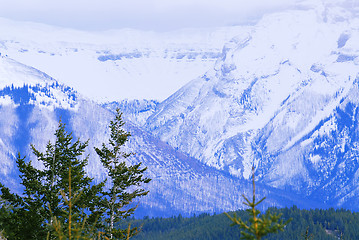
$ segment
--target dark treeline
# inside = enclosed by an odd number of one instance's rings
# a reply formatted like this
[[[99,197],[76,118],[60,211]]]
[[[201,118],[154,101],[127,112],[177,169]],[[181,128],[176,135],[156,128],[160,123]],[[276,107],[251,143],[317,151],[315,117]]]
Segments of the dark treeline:
[[[342,239],[345,240],[354,240],[359,239],[359,213],[341,209],[336,210],[332,209],[323,210],[319,209],[309,210],[301,210],[294,206],[290,208],[284,208],[280,209],[272,208],[268,211],[273,212],[281,213],[284,220],[293,219],[286,227],[284,231],[276,234],[271,234],[263,238],[267,240],[280,240],[289,239],[294,240],[299,239],[326,240]],[[200,215],[186,218],[179,216],[168,218],[146,218],[139,220],[129,220],[133,226],[141,226],[141,232],[132,239],[139,240],[143,239],[150,240],[159,240],[164,239],[169,240],[184,239],[188,240],[192,239],[201,240],[215,240],[213,239],[223,240],[240,239],[240,229],[236,226],[231,226],[231,220],[223,214],[211,215],[205,213]],[[248,213],[243,210],[235,212],[239,216],[244,220],[248,219]]]

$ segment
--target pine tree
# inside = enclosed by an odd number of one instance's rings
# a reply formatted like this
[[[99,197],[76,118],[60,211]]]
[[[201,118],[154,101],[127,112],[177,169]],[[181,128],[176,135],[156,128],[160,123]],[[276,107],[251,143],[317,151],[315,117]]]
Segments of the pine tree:
[[[25,164],[25,158],[18,154],[16,162],[19,169],[20,175],[24,189],[23,196],[11,193],[11,191],[3,185],[0,185],[1,191],[1,199],[7,202],[10,207],[10,211],[8,211],[6,216],[2,215],[6,219],[1,219],[5,233],[4,235],[9,239],[43,239],[46,235],[45,225],[46,215],[42,205],[43,200],[39,193],[43,191],[40,180],[40,171],[33,167],[30,162]]]
[[[133,214],[137,206],[132,206],[131,204],[135,198],[146,195],[149,192],[141,188],[142,184],[150,182],[149,178],[144,177],[144,173],[147,168],[141,168],[141,163],[130,165],[126,163],[126,159],[134,154],[121,151],[131,134],[123,129],[124,123],[121,112],[117,108],[115,119],[111,121],[109,127],[111,132],[108,144],[103,143],[101,149],[95,148],[96,151],[104,167],[107,169],[110,180],[110,186],[108,190],[104,192],[104,198],[103,207],[106,209],[104,218],[107,224],[106,229],[106,235],[111,239],[115,238],[122,239],[126,238],[126,230],[119,229],[115,229],[115,224]],[[135,232],[136,228],[130,231]]]
[[[72,190],[74,186],[72,182],[71,173],[71,166],[69,169],[68,183],[69,181],[68,193],[63,190],[60,190],[61,196],[64,201],[65,205],[67,208],[64,212],[66,215],[66,222],[65,220],[66,228],[62,225],[61,221],[59,221],[57,216],[52,216],[52,221],[50,225],[54,230],[54,235],[56,239],[60,240],[64,239],[73,240],[80,240],[78,239],[87,240],[91,240],[100,239],[101,236],[99,232],[97,239],[96,236],[95,225],[89,226],[91,227],[86,227],[87,216],[80,221],[76,220],[76,216],[73,212],[73,207],[80,198],[82,193],[83,192],[73,192]],[[47,240],[50,238],[48,234]]]
[[[283,220],[280,220],[282,214],[271,214],[267,209],[266,213],[261,215],[261,213],[256,207],[266,199],[265,197],[258,201],[256,201],[255,190],[255,186],[254,167],[252,167],[252,171],[253,175],[252,174],[253,198],[251,202],[246,196],[242,194],[245,201],[243,203],[250,208],[245,210],[250,213],[249,223],[244,221],[239,217],[235,215],[232,217],[227,213],[225,213],[230,220],[232,220],[232,226],[238,225],[241,230],[241,239],[252,240],[259,240],[263,237],[271,233],[275,233],[279,231],[283,231],[285,226],[291,221],[289,220],[283,223]]]
[[[12,206],[12,210],[8,212],[8,216],[14,226],[4,226],[5,234],[8,239],[45,239],[49,231],[48,227],[52,220],[52,216],[57,216],[57,220],[63,223],[67,220],[63,210],[67,208],[63,198],[59,197],[60,190],[64,190],[68,193],[69,187],[68,173],[70,168],[73,181],[73,192],[84,192],[73,207],[73,211],[79,220],[88,216],[88,221],[89,225],[96,223],[96,219],[99,219],[104,210],[98,207],[101,199],[99,194],[105,183],[96,184],[92,184],[92,179],[87,176],[84,169],[88,162],[88,157],[81,158],[89,142],[82,143],[80,140],[73,142],[72,134],[65,131],[65,125],[60,120],[58,128],[55,133],[55,143],[48,142],[45,153],[40,152],[32,144],[31,148],[38,161],[44,165],[42,169],[34,168],[30,161],[26,163],[25,158],[18,155],[17,160],[17,164],[24,189],[23,196],[11,193],[9,189],[0,184],[1,193],[0,198],[5,200]]]
[[[313,235],[311,234],[309,234],[309,227],[307,227],[306,231],[303,235],[302,233],[302,237],[305,239],[303,240],[309,240],[313,239]]]

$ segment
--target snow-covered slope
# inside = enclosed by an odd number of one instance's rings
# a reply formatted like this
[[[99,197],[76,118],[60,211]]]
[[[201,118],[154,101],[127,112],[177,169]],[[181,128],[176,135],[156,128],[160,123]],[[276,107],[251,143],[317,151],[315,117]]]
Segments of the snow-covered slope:
[[[268,15],[245,33],[241,33],[230,41],[223,49],[222,55],[212,70],[190,82],[159,105],[153,115],[147,121],[146,127],[164,141],[209,165],[246,179],[248,178],[252,164],[257,165],[262,181],[274,187],[289,189],[335,204],[347,203],[347,198],[358,196],[355,184],[357,177],[355,173],[358,168],[357,158],[355,153],[357,137],[353,132],[359,131],[356,123],[357,87],[359,68],[359,27],[358,10],[359,4],[352,1],[342,1],[336,4],[324,1],[309,1],[299,9]],[[332,148],[337,149],[335,154],[324,153],[323,148],[328,150]],[[345,125],[341,111],[350,121],[350,127]],[[350,170],[345,168],[350,162]],[[316,153],[321,149],[321,154]]]
[[[75,139],[79,138],[83,141],[90,139],[87,152],[90,156],[87,170],[90,175],[96,179],[102,179],[106,176],[98,158],[93,148],[107,141],[109,134],[108,125],[114,116],[112,112],[84,97],[72,89],[62,84],[40,71],[17,62],[7,57],[0,57],[0,166],[0,181],[15,191],[19,189],[19,179],[14,157],[19,152],[29,160],[37,167],[41,167],[30,150],[30,143],[43,152],[48,140],[54,141],[54,133],[60,118],[67,124],[67,130],[73,132]],[[126,127],[132,135],[126,149],[136,153],[130,160],[133,164],[141,161],[148,169],[146,173],[152,180],[146,187],[150,192],[148,196],[140,200],[140,208],[136,215],[143,216],[170,216],[180,213],[186,215],[203,212],[219,212],[237,209],[243,207],[240,194],[244,192],[249,193],[251,185],[248,181],[234,177],[205,165],[168,145],[127,120]],[[308,208],[307,201],[285,192],[260,185],[259,195],[265,195],[270,196],[267,204],[281,206],[295,204]]]
[[[143,126],[145,123],[148,117],[154,113],[159,102],[155,100],[130,100],[126,99],[121,101],[116,101],[104,103],[101,105],[104,107],[115,113],[117,108],[121,109],[122,114],[123,112],[123,117],[138,126]]]
[[[189,81],[207,71],[214,63],[220,54],[223,44],[241,31],[245,27],[231,27],[211,29],[191,29],[165,33],[147,32],[128,29],[103,32],[83,32],[37,24],[19,22],[15,22],[0,18],[0,53],[33,67],[40,69],[60,81],[75,89],[84,95],[98,101],[116,101],[126,99],[150,99],[163,100]]]
[[[256,165],[260,194],[269,196],[267,203],[279,206],[295,204],[306,207],[342,206],[357,210],[359,205],[357,184],[359,180],[359,114],[359,3],[347,0],[334,2],[313,0],[304,2],[296,9],[266,16],[253,27],[218,29],[209,33],[200,31],[188,40],[188,31],[158,34],[132,31],[108,32],[101,38],[98,34],[82,33],[31,24],[23,28],[23,33],[19,35],[19,24],[0,20],[1,54],[11,56],[56,76],[65,82],[79,79],[70,84],[90,96],[86,99],[71,88],[57,82],[46,74],[6,57],[0,58],[0,134],[1,178],[15,188],[14,154],[19,150],[31,156],[28,147],[31,142],[41,147],[50,139],[56,127],[57,119],[61,116],[75,136],[91,140],[89,153],[94,156],[93,146],[98,146],[107,139],[107,125],[113,114],[107,109],[122,106],[128,122],[127,128],[133,133],[128,148],[137,153],[132,162],[141,161],[149,168],[148,174],[153,180],[149,187],[151,194],[141,201],[141,214],[146,215],[222,211],[241,207],[240,193],[249,191],[248,180],[252,164]],[[101,106],[92,101],[103,97],[103,92],[107,92],[110,100],[136,97],[161,99],[158,85],[167,89],[168,78],[180,84],[197,75],[200,75],[162,102],[150,101],[126,100]],[[92,156],[88,170],[95,178],[104,178],[97,158]],[[225,40],[230,35],[237,35],[219,52],[220,39]],[[106,89],[92,88],[105,83]],[[128,83],[138,75],[141,80]],[[153,85],[152,77],[160,81]],[[124,81],[116,82],[119,76]]]

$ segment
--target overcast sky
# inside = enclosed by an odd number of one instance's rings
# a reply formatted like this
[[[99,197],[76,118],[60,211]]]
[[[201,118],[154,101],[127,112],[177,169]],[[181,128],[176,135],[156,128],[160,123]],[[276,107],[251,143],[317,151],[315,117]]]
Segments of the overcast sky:
[[[181,28],[204,27],[220,26],[241,24],[256,19],[266,12],[270,12],[285,8],[291,7],[296,0],[0,0],[0,17],[16,20],[38,22],[53,25],[73,28],[85,30],[104,30],[120,28],[133,28],[145,30],[164,31],[173,30]]]

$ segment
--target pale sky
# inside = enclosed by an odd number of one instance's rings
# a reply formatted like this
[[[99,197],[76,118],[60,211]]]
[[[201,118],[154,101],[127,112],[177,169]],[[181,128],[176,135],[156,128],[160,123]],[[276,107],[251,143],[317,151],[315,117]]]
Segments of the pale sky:
[[[23,21],[38,22],[58,26],[86,30],[103,30],[123,28],[132,28],[145,30],[164,31],[173,30],[181,28],[206,27],[236,25],[241,24],[258,19],[264,13],[291,7],[297,0],[0,0],[0,17]]]

